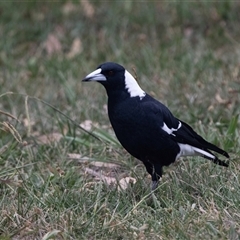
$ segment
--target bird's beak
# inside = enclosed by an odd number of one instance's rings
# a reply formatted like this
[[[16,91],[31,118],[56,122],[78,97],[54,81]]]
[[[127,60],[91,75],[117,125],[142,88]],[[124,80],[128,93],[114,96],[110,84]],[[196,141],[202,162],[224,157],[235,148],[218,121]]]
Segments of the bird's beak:
[[[88,81],[107,81],[106,77],[102,74],[101,73],[101,68],[100,68],[96,70],[87,75],[82,81],[85,81],[83,82]]]

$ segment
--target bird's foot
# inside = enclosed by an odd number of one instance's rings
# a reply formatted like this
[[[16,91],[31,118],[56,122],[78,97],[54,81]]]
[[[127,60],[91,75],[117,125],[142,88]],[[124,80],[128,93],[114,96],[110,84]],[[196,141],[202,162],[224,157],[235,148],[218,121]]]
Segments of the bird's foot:
[[[158,184],[159,181],[152,181],[151,190],[153,191],[157,188]]]

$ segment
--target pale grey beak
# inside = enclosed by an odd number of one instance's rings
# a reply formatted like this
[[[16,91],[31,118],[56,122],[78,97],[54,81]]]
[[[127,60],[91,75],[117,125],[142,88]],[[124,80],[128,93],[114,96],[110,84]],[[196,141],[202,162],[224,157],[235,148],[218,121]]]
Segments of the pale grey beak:
[[[106,77],[102,74],[101,73],[101,69],[102,68],[98,69],[92,72],[85,77],[82,81],[107,81]]]

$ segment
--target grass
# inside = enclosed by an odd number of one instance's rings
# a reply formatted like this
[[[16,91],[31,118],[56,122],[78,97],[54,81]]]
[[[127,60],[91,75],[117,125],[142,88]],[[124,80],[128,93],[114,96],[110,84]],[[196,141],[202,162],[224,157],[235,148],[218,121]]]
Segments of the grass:
[[[193,2],[115,1],[45,2],[33,1],[19,3],[7,1],[0,3],[0,82],[1,86],[0,99],[0,134],[0,239],[185,239],[240,239],[240,190],[239,159],[240,151],[239,119],[240,90],[239,53],[240,21],[239,13],[240,5],[237,1],[225,1],[213,2],[205,1]],[[110,126],[106,112],[106,95],[103,88],[97,84],[82,84],[81,79],[103,61],[113,61],[121,63],[132,73],[136,70],[138,81],[145,90],[167,105],[176,116],[189,123],[205,138],[223,148],[231,154],[231,161],[228,169],[218,167],[203,159],[197,158],[189,158],[165,169],[161,183],[154,196],[149,197],[150,180],[142,164],[126,153],[118,143]],[[121,178],[131,177],[136,180],[136,184],[129,184],[127,190],[119,190]],[[93,127],[86,132],[79,125],[87,129],[87,123],[92,123]],[[117,185],[106,183],[113,179],[117,180]],[[101,180],[101,176],[106,176],[105,181]],[[108,165],[100,166],[101,162]],[[114,167],[108,163],[115,163]]]

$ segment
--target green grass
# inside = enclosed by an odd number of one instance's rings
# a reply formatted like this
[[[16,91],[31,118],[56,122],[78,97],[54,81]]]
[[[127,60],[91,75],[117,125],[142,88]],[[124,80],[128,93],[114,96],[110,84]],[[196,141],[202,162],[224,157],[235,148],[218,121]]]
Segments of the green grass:
[[[6,1],[0,3],[0,135],[0,239],[220,239],[240,239],[240,177],[239,173],[240,139],[239,127],[240,99],[239,41],[240,37],[240,4],[236,1],[201,1],[195,2],[183,1],[89,1],[90,4],[64,1],[52,3],[36,1],[20,2]],[[138,80],[142,88],[167,105],[176,116],[189,123],[205,138],[229,152],[231,157],[230,167],[226,169],[199,158],[188,158],[165,169],[161,183],[154,196],[150,196],[150,179],[142,164],[126,153],[117,141],[109,123],[106,111],[106,95],[102,86],[95,84],[82,84],[81,79],[104,61],[115,61],[125,66],[132,73],[136,70]],[[125,177],[136,178],[136,184],[130,184],[126,190],[119,191],[120,180]],[[103,175],[117,180],[118,185],[109,185],[92,174]],[[88,120],[94,122],[94,127],[86,132],[78,126]],[[74,40],[80,42],[80,48],[69,57]],[[47,50],[47,46],[54,50],[59,43],[61,47],[51,55]],[[99,162],[118,164],[113,168],[108,165],[99,167]],[[53,36],[53,46],[48,42],[49,36]],[[53,132],[55,137],[51,139]]]

